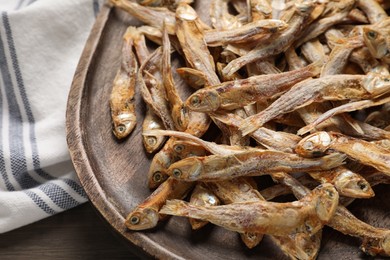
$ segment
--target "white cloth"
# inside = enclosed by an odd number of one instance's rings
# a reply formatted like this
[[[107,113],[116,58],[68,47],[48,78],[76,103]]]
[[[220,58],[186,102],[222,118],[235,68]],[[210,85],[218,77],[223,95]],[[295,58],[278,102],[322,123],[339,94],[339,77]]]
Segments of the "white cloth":
[[[0,152],[0,234],[44,218],[86,202],[87,198],[75,174],[68,152],[65,135],[65,116],[67,97],[78,61],[102,1],[95,0],[0,0]]]

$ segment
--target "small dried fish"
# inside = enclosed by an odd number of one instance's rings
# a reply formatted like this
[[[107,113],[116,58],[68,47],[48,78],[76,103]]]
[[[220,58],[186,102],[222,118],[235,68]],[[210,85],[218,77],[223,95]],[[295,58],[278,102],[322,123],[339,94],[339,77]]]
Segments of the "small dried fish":
[[[371,166],[386,174],[390,174],[390,155],[389,151],[376,144],[362,140],[343,135],[339,133],[329,132],[317,132],[306,137],[299,142],[295,150],[299,155],[311,157],[321,155],[329,149],[341,152],[358,161],[363,164]]]
[[[230,43],[236,43],[241,44],[256,41],[258,44],[259,40],[260,40],[272,37],[272,34],[284,29],[288,26],[284,21],[272,19],[266,20],[260,20],[246,24],[242,26],[235,29],[227,30],[220,30],[216,29],[212,30],[208,30],[204,32],[204,38],[208,46],[215,47],[224,45]]]
[[[136,75],[138,67],[135,55],[132,50],[133,46],[133,35],[135,28],[133,27],[129,27],[123,37],[124,41],[122,49],[122,59],[120,68],[115,77],[110,97],[110,102],[111,116],[113,123],[113,133],[119,140],[126,137],[134,130],[136,123],[136,118],[134,102],[136,79]]]
[[[133,210],[129,213],[126,219],[125,223],[127,228],[131,230],[142,230],[154,228],[162,218],[161,214],[158,212],[168,199],[173,199],[184,198],[189,191],[193,185],[193,183],[180,182],[172,178],[170,178],[161,185],[147,198],[142,202]]]
[[[144,100],[153,111],[162,121],[166,129],[175,129],[174,123],[170,112],[169,105],[167,102],[165,90],[160,81],[161,77],[158,64],[161,59],[162,52],[160,47],[156,51],[151,54],[148,58],[141,66],[138,72],[137,78],[140,89],[141,94]]]
[[[322,62],[318,61],[304,68],[283,73],[266,75],[253,76],[245,79],[226,82],[213,87],[199,90],[193,94],[187,99],[186,104],[191,110],[206,112],[216,111],[218,109],[235,109],[250,104],[254,102],[263,100],[286,90],[295,84],[307,78],[318,75],[322,66]]]
[[[341,165],[346,157],[340,154],[333,154],[316,159],[305,159],[297,155],[281,152],[264,150],[266,151],[252,151],[223,156],[217,155],[213,155],[202,157],[192,157],[181,160],[172,164],[166,171],[168,175],[181,180],[188,181],[193,181],[198,180],[205,181],[214,181],[225,180],[243,176],[257,176],[279,171],[291,172],[325,170],[330,169]]]
[[[162,61],[161,69],[162,67],[163,80],[163,84],[165,88],[167,98],[171,109],[171,113],[174,124],[176,129],[183,131],[187,128],[189,117],[188,110],[185,108],[176,88],[171,69],[171,59],[170,55],[171,51],[171,46],[166,27],[164,22],[163,30]]]
[[[203,31],[200,25],[200,20],[196,12],[190,6],[185,4],[180,4],[176,11],[176,34],[182,47],[186,59],[191,66],[193,68],[203,72],[207,77],[208,82],[213,85],[221,83],[216,74],[215,69],[214,61],[208,49],[203,35]]]
[[[235,203],[218,206],[195,206],[179,200],[168,200],[159,213],[179,216],[183,216],[206,220],[230,230],[240,232],[250,232],[265,233],[275,235],[288,235],[292,233],[301,233],[314,234],[328,221],[332,218],[338,203],[338,196],[337,192],[332,185],[326,184],[317,188],[310,194],[304,198],[298,201],[287,203],[279,203],[262,201]],[[309,229],[307,225],[311,225]]]
[[[164,21],[166,22],[167,29],[170,34],[174,34],[175,32],[174,27],[175,29],[175,16],[173,12],[164,7],[146,7],[139,4],[135,2],[128,0],[109,0],[112,4],[124,10],[130,14],[144,23],[152,26],[162,30]]]

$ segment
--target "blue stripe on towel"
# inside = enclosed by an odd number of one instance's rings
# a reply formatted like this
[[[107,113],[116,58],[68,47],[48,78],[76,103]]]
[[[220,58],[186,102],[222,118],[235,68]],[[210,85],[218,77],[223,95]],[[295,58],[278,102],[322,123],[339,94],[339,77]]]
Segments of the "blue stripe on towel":
[[[77,201],[68,193],[61,187],[56,184],[49,182],[44,184],[43,184],[38,187],[41,190],[58,206],[63,209],[69,209],[74,207],[80,204],[81,203]]]
[[[71,179],[66,178],[62,179],[61,180],[69,186],[77,193],[81,196],[85,198],[88,198],[84,190],[78,183]]]
[[[20,91],[21,96],[29,124],[29,136],[32,149],[32,157],[34,168],[38,175],[48,180],[52,179],[54,178],[41,169],[36,139],[35,134],[35,122],[31,108],[29,100],[28,100],[25,88],[24,83],[20,69],[13,39],[12,32],[7,13],[3,12],[2,16],[3,16],[4,27],[6,32],[7,37],[12,61],[13,68],[15,73],[17,84]]]
[[[11,169],[12,173],[17,181],[23,189],[33,187],[39,184],[38,182],[34,180],[31,176],[25,174],[27,171],[27,165],[24,152],[23,139],[23,134],[21,112],[16,100],[15,92],[14,92],[12,80],[9,69],[7,65],[7,58],[6,60],[4,45],[0,52],[2,52],[4,66],[3,64],[2,70],[4,70],[3,77],[3,81],[6,87],[4,88],[9,107],[8,111],[10,115],[9,128],[10,151]],[[3,12],[2,15],[4,25],[7,34],[7,27],[6,23],[7,21],[5,12]]]
[[[0,168],[1,176],[3,179],[6,186],[7,190],[12,191],[16,190],[15,189],[9,180],[5,166],[5,162],[3,148],[4,150],[3,143],[3,138],[1,129],[3,129],[3,113],[2,109],[3,105],[3,96],[4,95],[0,94],[0,146]],[[4,79],[4,78],[9,79],[10,77],[9,71],[6,62],[4,48],[3,41],[1,35],[0,36],[0,72],[2,76],[3,82],[0,82],[0,87],[5,89],[6,87],[6,83]]]
[[[24,193],[31,198],[34,203],[45,212],[50,215],[53,215],[57,213],[55,210],[54,210],[43,200],[35,193],[29,190],[25,190]]]

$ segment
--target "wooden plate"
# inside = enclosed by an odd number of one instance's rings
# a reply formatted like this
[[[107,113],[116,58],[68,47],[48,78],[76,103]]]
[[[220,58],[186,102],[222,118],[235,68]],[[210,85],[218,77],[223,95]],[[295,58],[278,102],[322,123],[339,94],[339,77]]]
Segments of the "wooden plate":
[[[141,125],[145,111],[143,103],[137,95],[137,127],[130,137],[121,142],[116,141],[112,133],[108,102],[112,81],[119,65],[123,33],[128,25],[138,25],[139,23],[124,12],[106,4],[102,8],[81,57],[69,95],[67,110],[67,140],[73,163],[81,183],[93,204],[112,227],[131,243],[143,250],[146,256],[152,256],[157,258],[216,259],[282,259],[286,257],[266,236],[260,245],[250,251],[241,242],[237,234],[215,226],[209,225],[198,231],[192,231],[186,218],[173,217],[152,230],[141,232],[128,231],[123,223],[127,214],[150,194],[146,180],[146,176],[151,159],[143,149],[141,138]],[[350,208],[356,216],[375,226],[390,228],[389,213],[390,208],[389,191],[385,186],[377,186],[377,197],[368,201],[356,201]],[[325,227],[319,259],[355,259],[363,256],[359,249],[360,241],[343,235]],[[197,9],[209,1],[197,1]]]

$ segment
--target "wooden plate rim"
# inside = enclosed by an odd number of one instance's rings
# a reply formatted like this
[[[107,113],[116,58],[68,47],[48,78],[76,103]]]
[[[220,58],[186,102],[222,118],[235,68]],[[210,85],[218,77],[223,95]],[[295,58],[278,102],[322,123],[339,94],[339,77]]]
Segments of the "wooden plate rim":
[[[66,115],[66,137],[71,159],[73,163],[76,173],[89,199],[97,210],[112,227],[129,241],[149,255],[159,258],[168,258],[181,259],[183,258],[173,253],[152,240],[146,235],[142,233],[128,231],[125,227],[124,223],[125,219],[119,212],[113,203],[110,202],[106,193],[102,188],[91,167],[89,157],[85,148],[85,140],[83,137],[83,131],[81,119],[83,111],[81,111],[83,97],[87,86],[87,78],[90,66],[92,63],[107,21],[112,14],[113,6],[106,2],[102,7],[97,17],[87,41],[77,66],[68,97]]]

